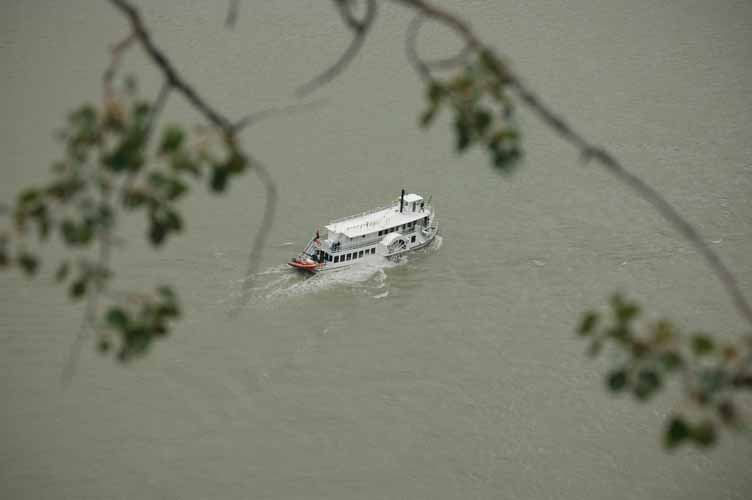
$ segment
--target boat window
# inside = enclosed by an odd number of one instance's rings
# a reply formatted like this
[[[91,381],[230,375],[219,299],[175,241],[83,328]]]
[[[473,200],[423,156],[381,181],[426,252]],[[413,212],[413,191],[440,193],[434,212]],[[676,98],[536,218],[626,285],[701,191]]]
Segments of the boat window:
[[[335,256],[334,259],[334,263],[340,262],[339,261],[339,256]]]
[[[348,261],[352,260],[351,259],[351,254],[347,254],[346,259]]]
[[[415,243],[416,239],[416,237],[414,234],[411,238],[411,243]]]
[[[365,252],[361,251],[359,252],[359,256],[357,257],[362,258],[364,253]]]

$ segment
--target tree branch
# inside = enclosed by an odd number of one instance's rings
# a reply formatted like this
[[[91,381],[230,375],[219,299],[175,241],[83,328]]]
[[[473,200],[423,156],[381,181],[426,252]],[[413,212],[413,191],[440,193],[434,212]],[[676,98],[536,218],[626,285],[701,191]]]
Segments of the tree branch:
[[[308,102],[300,103],[295,103],[283,106],[275,106],[257,111],[253,112],[238,120],[233,124],[233,129],[237,131],[256,124],[261,121],[280,115],[289,115],[304,111],[304,110],[317,107],[327,102],[326,97]]]
[[[110,0],[112,4],[124,14],[130,22],[133,33],[151,60],[161,71],[165,79],[165,84],[160,95],[166,97],[168,90],[173,89],[182,94],[185,99],[211,123],[220,129],[228,139],[234,139],[237,132],[261,118],[250,115],[235,123],[210,105],[187,81],[182,78],[173,64],[167,57],[154,43],[137,9],[126,0]],[[248,165],[253,168],[264,186],[266,196],[264,213],[261,226],[257,232],[249,257],[249,274],[253,273],[260,260],[262,251],[269,231],[273,222],[277,200],[276,186],[268,170],[258,161],[249,154],[245,153],[248,160]],[[248,287],[249,279],[248,274],[245,279],[244,286]]]
[[[514,89],[524,104],[532,111],[562,139],[577,148],[584,159],[595,161],[622,182],[631,188],[642,198],[653,206],[664,219],[671,225],[697,250],[720,281],[738,313],[748,324],[752,326],[752,307],[742,292],[734,275],[726,266],[719,256],[693,226],[656,190],[636,175],[628,171],[607,149],[593,144],[567,123],[565,119],[551,109],[512,72],[508,68],[505,76],[507,84]],[[485,47],[473,32],[468,24],[458,17],[424,0],[394,0],[450,27],[465,39],[469,47],[479,50]],[[422,69],[418,72],[427,71],[423,64]]]
[[[465,63],[472,52],[472,46],[466,42],[461,50],[456,54],[447,58],[429,60],[422,58],[419,54],[417,48],[417,39],[420,29],[428,17],[419,12],[409,23],[406,31],[405,44],[406,55],[409,62],[424,80],[431,80],[431,70],[445,70],[455,68]]]
[[[186,98],[193,107],[205,116],[207,120],[227,133],[232,133],[232,123],[227,118],[210,106],[204,98],[194,90],[194,88],[181,77],[172,63],[166,56],[153,42],[150,34],[146,28],[137,9],[125,0],[111,0],[109,1],[129,19],[133,33],[152,61],[162,72],[167,82]]]
[[[353,37],[350,43],[338,60],[323,72],[308,82],[300,86],[296,91],[297,97],[303,97],[307,95],[330,82],[344,71],[360,50],[364,42],[369,29],[373,23],[377,13],[376,3],[375,0],[366,0],[366,10],[362,20],[358,20],[351,11],[351,2],[348,0],[333,0],[342,18],[344,23],[353,32]]]
[[[226,28],[231,29],[233,28],[237,20],[239,7],[239,0],[230,0],[226,19],[225,24]]]

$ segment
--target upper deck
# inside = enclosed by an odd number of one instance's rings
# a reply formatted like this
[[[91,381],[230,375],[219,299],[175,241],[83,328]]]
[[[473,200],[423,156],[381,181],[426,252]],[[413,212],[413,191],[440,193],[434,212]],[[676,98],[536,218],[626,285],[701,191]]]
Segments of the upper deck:
[[[330,234],[330,238],[336,235],[344,235],[350,239],[381,231],[413,222],[430,215],[431,209],[430,205],[424,201],[423,197],[413,192],[404,196],[404,203],[400,213],[400,199],[385,207],[381,207],[359,214],[335,220],[325,226]]]

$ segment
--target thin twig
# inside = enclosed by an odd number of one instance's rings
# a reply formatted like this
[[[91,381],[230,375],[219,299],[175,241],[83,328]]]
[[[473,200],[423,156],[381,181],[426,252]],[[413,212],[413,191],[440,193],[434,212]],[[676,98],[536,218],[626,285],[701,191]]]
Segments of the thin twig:
[[[235,316],[248,301],[248,296],[260,262],[265,243],[274,220],[277,200],[277,190],[272,178],[265,166],[256,160],[251,159],[250,164],[257,176],[264,186],[266,194],[264,213],[262,217],[261,224],[253,240],[252,247],[248,257],[248,261],[246,270],[242,285],[241,294],[238,301],[235,306],[230,312],[230,316]]]
[[[119,67],[123,54],[135,40],[135,35],[132,31],[122,40],[114,45],[111,49],[111,60],[110,64],[103,74],[103,78],[104,96],[107,101],[114,99],[114,91],[112,88],[112,81]]]
[[[86,306],[79,332],[71,345],[68,355],[61,374],[61,384],[66,387],[72,380],[75,374],[83,345],[90,331],[95,329],[97,310],[100,296],[104,293],[105,287],[102,280],[107,280],[107,275],[97,276],[87,288]],[[98,236],[98,255],[96,272],[107,273],[110,265],[111,247],[110,228],[103,228]],[[103,205],[109,205],[112,193],[109,189],[105,189],[102,194],[102,201]]]
[[[145,143],[148,142],[155,123],[164,108],[171,89],[172,88],[169,82],[165,80],[162,85],[152,107],[145,126],[144,133],[144,139]]]
[[[226,19],[225,24],[226,28],[231,29],[233,28],[237,20],[239,8],[239,0],[230,0]]]
[[[345,24],[352,31],[353,36],[349,45],[339,58],[333,64],[320,74],[306,83],[300,86],[296,91],[297,97],[303,97],[307,95],[330,82],[344,71],[360,50],[364,42],[369,29],[372,25],[377,13],[377,9],[375,0],[366,0],[365,12],[362,20],[358,20],[353,14],[348,0],[333,0]]]
[[[405,49],[408,61],[415,69],[424,80],[431,80],[431,70],[445,70],[452,69],[465,64],[473,49],[469,43],[465,43],[461,50],[452,56],[439,59],[424,59],[419,55],[417,47],[417,39],[420,29],[428,17],[419,12],[409,23],[406,31],[405,42]]]
[[[162,72],[167,82],[185,97],[193,107],[201,113],[213,124],[226,132],[232,132],[232,122],[210,106],[206,100],[185,80],[181,77],[171,61],[166,56],[154,43],[149,32],[146,28],[137,9],[125,0],[109,0],[113,5],[126,15],[130,22],[133,32],[151,60]]]
[[[237,131],[241,130],[265,120],[269,118],[281,115],[290,115],[320,106],[328,102],[328,98],[321,98],[309,102],[297,103],[281,106],[276,106],[254,112],[247,115],[239,120],[233,125],[233,129]]]

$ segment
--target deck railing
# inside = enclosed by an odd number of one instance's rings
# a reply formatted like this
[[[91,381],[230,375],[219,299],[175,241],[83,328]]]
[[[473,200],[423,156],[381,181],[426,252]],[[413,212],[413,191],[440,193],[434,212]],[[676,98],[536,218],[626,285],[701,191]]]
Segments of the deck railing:
[[[329,222],[329,224],[333,224],[347,220],[365,216],[374,213],[390,208],[399,206],[400,199],[398,198],[389,204],[375,208],[369,210],[361,213],[343,217],[335,219]],[[431,197],[430,193],[416,193],[423,197],[424,203],[425,204],[424,209],[430,207]]]

